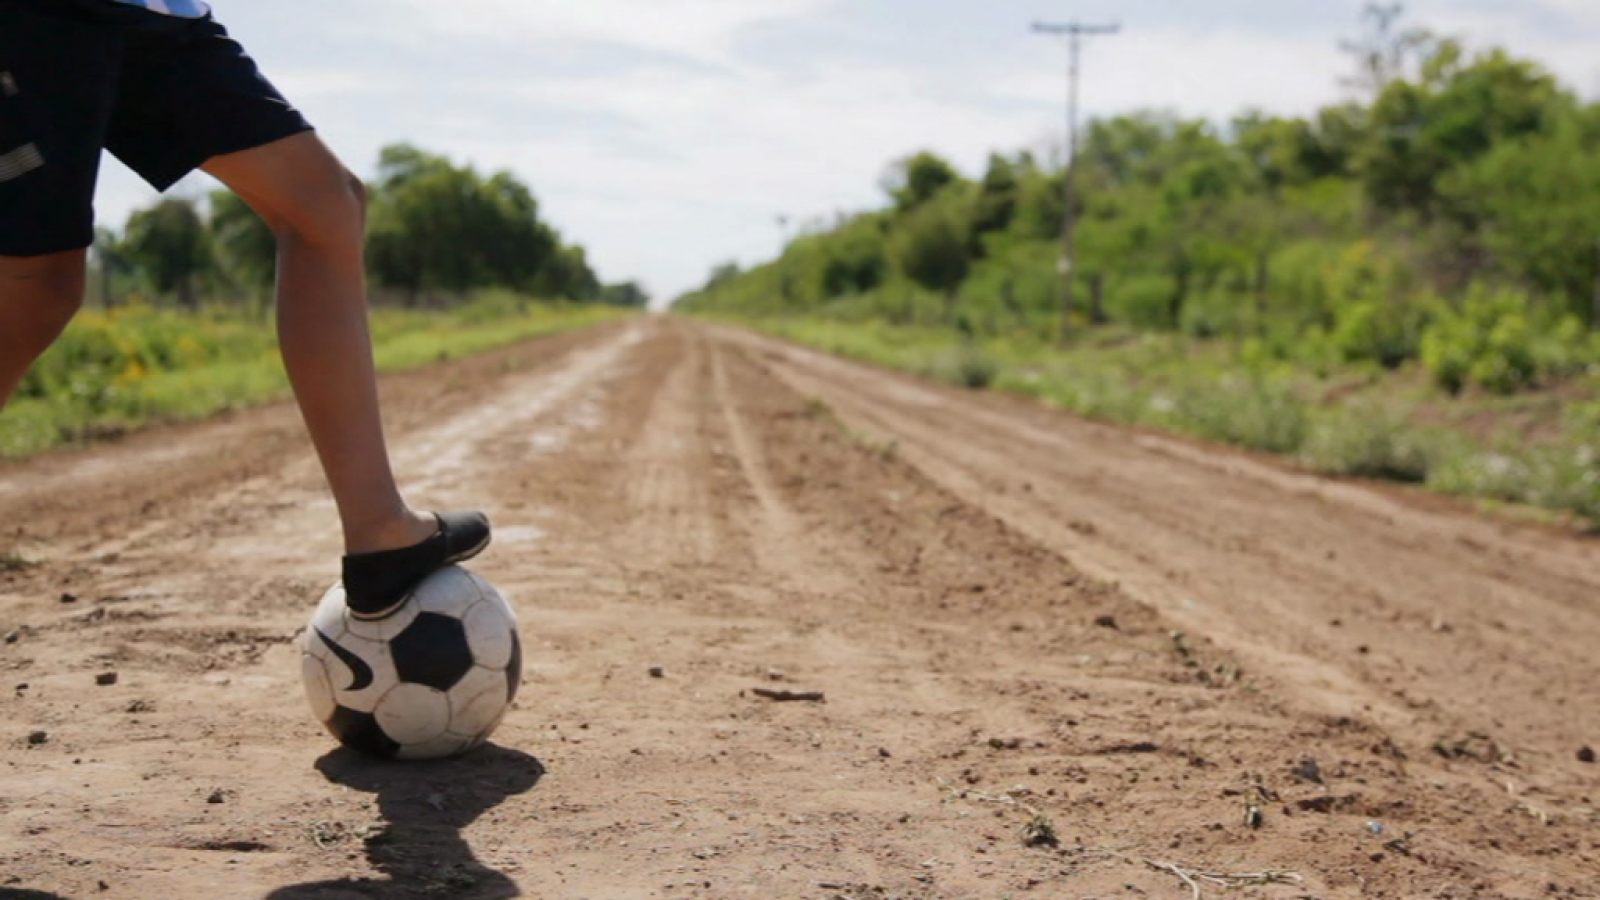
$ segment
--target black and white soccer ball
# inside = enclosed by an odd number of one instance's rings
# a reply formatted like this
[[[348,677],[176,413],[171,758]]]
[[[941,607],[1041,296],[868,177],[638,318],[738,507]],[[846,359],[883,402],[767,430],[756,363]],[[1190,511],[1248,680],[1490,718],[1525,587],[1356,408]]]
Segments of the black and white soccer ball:
[[[328,590],[313,615],[302,642],[302,674],[307,697],[315,716],[344,746],[384,758],[431,759],[456,756],[484,743],[503,719],[518,691],[521,674],[521,648],[514,611],[489,582],[457,565],[433,573],[415,588],[398,611],[379,621],[363,621],[349,616],[342,583]]]

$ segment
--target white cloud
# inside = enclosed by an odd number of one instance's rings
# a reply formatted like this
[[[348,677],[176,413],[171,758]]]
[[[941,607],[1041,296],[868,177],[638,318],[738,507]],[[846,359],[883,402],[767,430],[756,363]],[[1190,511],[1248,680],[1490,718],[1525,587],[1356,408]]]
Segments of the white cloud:
[[[778,213],[801,219],[879,203],[878,177],[892,158],[930,147],[974,171],[988,153],[1059,141],[1063,126],[1066,54],[1058,43],[1027,33],[1030,21],[1060,12],[1039,0],[654,0],[353,0],[335,5],[318,0],[219,0],[219,14],[357,172],[370,169],[382,144],[404,139],[486,169],[511,168],[533,186],[550,218],[571,239],[584,244],[607,280],[639,279],[665,297],[697,284],[717,261],[769,258],[779,242]],[[1092,0],[1073,12],[1086,18],[1122,19],[1124,33],[1086,45],[1083,99],[1086,116],[1157,107],[1221,120],[1250,107],[1301,114],[1338,98],[1337,80],[1348,66],[1335,44],[1356,30],[1360,0],[1305,5],[1269,0]],[[1600,5],[1587,0],[1508,3],[1495,0],[1416,0],[1414,19],[1478,45],[1503,41],[1513,52],[1543,60],[1569,84],[1592,94],[1600,82],[1591,47],[1600,35]],[[125,172],[109,171],[101,193],[102,216],[115,224],[151,196]]]

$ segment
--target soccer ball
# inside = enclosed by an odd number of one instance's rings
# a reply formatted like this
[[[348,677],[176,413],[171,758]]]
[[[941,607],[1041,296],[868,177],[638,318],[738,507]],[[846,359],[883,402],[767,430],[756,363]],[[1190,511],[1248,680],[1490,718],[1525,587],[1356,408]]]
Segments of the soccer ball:
[[[379,621],[363,621],[349,616],[342,583],[327,591],[313,614],[302,643],[302,674],[307,697],[315,716],[344,746],[384,758],[431,759],[456,756],[484,743],[499,724],[517,693],[521,675],[521,648],[513,609],[487,581],[457,565],[434,571],[414,589],[397,612]]]

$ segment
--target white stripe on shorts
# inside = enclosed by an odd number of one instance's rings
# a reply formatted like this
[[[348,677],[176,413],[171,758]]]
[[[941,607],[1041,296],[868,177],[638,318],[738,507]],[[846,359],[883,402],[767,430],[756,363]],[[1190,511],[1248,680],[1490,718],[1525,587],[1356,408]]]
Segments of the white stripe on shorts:
[[[45,160],[35,144],[29,143],[9,152],[0,155],[0,183],[9,182],[45,165]]]

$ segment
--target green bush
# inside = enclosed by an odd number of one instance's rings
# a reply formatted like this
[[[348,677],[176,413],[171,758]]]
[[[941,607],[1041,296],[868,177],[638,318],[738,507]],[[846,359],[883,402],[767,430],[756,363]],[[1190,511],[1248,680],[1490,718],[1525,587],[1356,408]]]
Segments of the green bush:
[[[1458,310],[1441,304],[1421,338],[1422,362],[1440,387],[1454,394],[1471,384],[1495,393],[1508,394],[1536,384],[1542,375],[1537,354],[1538,332],[1529,318],[1530,300],[1524,292],[1503,289],[1492,290],[1474,286]]]
[[[1394,370],[1418,355],[1421,334],[1427,321],[1421,304],[1387,299],[1363,298],[1348,303],[1339,309],[1330,339],[1343,360],[1349,362],[1372,362]]]

